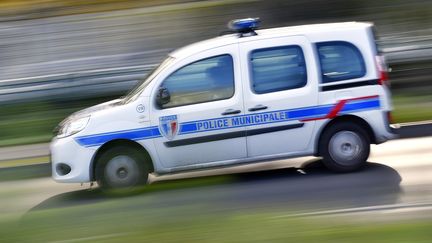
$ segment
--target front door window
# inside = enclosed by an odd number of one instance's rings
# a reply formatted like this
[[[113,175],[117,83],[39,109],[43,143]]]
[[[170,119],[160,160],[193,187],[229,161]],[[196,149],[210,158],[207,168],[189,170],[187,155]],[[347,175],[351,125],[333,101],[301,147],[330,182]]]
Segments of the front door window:
[[[168,103],[161,105],[161,109],[201,103],[227,99],[231,98],[234,94],[234,83],[233,60],[231,55],[219,55],[221,56],[212,57],[189,64],[177,70],[165,79],[161,86],[162,87],[167,90],[170,96],[170,100]]]

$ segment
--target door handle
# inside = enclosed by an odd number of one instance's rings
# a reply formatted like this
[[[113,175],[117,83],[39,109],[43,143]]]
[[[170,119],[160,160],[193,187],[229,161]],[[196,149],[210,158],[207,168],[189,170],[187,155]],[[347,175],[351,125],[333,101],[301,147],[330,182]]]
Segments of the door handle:
[[[248,111],[252,112],[256,111],[263,110],[267,109],[269,107],[262,105],[258,105],[252,108],[249,108]]]
[[[241,113],[241,110],[228,109],[224,111],[221,115],[232,115]]]

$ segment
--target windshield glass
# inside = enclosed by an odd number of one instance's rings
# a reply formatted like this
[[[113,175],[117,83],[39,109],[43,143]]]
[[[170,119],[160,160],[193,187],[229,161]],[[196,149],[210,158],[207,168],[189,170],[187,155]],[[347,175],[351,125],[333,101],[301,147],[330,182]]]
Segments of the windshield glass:
[[[123,103],[128,103],[135,100],[140,94],[157,75],[175,59],[172,57],[167,57],[161,64],[146,75],[146,77],[141,80],[124,98]]]

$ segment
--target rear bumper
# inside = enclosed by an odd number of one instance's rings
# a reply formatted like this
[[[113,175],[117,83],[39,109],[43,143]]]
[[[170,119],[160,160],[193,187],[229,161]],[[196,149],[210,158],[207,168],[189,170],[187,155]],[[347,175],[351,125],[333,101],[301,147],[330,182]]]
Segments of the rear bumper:
[[[400,124],[390,124],[387,126],[388,128],[389,133],[393,134],[397,137],[395,138],[399,137],[400,126],[401,128]]]
[[[395,139],[399,138],[399,131],[400,125],[398,124],[391,124],[389,120],[389,116],[387,112],[383,112],[383,123],[381,124],[382,128],[378,129],[378,131],[375,131],[376,137],[376,143],[379,144],[389,140]]]
[[[384,117],[386,128],[386,129],[389,133],[394,135],[394,137],[392,139],[400,137],[399,136],[399,134],[400,124],[391,124],[390,117],[391,117],[391,113],[389,110],[388,112],[384,112]]]

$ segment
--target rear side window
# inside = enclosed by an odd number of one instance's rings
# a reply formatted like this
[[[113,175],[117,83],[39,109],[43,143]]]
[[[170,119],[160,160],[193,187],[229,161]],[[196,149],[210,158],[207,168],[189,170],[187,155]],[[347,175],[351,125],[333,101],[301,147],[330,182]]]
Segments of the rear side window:
[[[250,59],[251,65],[252,86],[255,93],[260,94],[298,88],[305,86],[307,81],[307,77],[305,61],[302,49],[298,46],[284,46],[280,47],[255,50],[251,53]]]
[[[317,47],[321,66],[322,80],[323,83],[327,83],[358,78],[365,76],[366,70],[364,60],[358,48],[352,44],[347,42],[338,41],[336,42],[325,42],[317,43]]]

